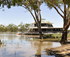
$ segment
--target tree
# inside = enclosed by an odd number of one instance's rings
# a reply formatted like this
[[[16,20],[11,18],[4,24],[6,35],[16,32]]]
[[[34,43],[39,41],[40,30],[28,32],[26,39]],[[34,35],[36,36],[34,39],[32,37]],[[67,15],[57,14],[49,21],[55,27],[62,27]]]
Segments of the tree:
[[[7,27],[8,31],[11,32],[17,32],[18,31],[18,27],[17,26],[13,24],[9,24]]]
[[[23,7],[29,11],[32,16],[34,20],[37,25],[40,37],[41,39],[42,35],[41,24],[41,18],[42,20],[41,15],[40,5],[42,4],[42,0],[12,0],[12,4],[14,5],[18,5]]]
[[[28,10],[32,16],[34,20],[37,25],[40,37],[41,39],[42,35],[41,24],[41,14],[40,5],[42,4],[42,0],[0,0],[0,4],[3,8],[5,4],[6,6],[7,4],[8,9],[9,8],[12,6],[21,6]]]
[[[40,37],[41,38],[42,38],[42,34],[41,25],[41,18],[42,20],[41,15],[40,5],[42,4],[41,0],[27,0],[26,2],[25,0],[24,7],[25,8],[29,11],[33,18],[38,28],[39,33]]]
[[[46,4],[51,8],[54,8],[57,12],[63,19],[63,30],[62,34],[61,43],[66,43],[67,41],[67,31],[70,25],[70,0],[45,0]],[[64,8],[63,10],[61,7],[62,5]]]
[[[29,25],[31,24],[26,24],[21,23],[18,25],[18,29],[20,32],[24,32],[28,31]]]
[[[20,23],[18,26],[18,30],[21,32],[24,32],[26,29],[23,24],[24,23]]]
[[[27,31],[29,28],[30,24],[25,24],[24,26],[26,29]]]
[[[0,32],[6,32],[7,31],[5,26],[1,24],[0,25]]]

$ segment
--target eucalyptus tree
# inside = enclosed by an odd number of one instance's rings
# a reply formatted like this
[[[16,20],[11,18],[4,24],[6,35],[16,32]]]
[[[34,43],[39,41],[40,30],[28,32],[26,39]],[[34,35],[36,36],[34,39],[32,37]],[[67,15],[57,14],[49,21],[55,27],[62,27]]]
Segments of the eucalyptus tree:
[[[41,39],[42,35],[41,24],[41,18],[42,20],[41,16],[41,12],[40,7],[42,3],[42,0],[1,0],[0,3],[3,8],[5,4],[6,6],[7,4],[8,9],[9,8],[12,6],[21,6],[29,11],[33,18],[37,26],[40,36]]]
[[[40,34],[40,39],[42,36],[41,23],[41,18],[42,20],[41,16],[41,12],[40,7],[42,3],[42,0],[12,0],[12,2],[14,5],[18,5],[23,7],[29,11],[33,18],[37,26],[39,34]]]
[[[70,0],[45,0],[45,1],[48,6],[48,7],[53,8],[57,11],[57,12],[63,19],[63,30],[62,34],[61,43],[63,43],[67,42],[67,31],[70,25]],[[62,7],[63,7],[63,8],[62,9]]]

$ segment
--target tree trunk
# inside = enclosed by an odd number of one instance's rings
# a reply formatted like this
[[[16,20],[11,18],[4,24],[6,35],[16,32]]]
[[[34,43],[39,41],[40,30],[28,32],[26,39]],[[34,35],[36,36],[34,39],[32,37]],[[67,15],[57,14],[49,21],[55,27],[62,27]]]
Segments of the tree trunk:
[[[70,25],[69,20],[64,20],[64,25],[62,35],[61,41],[59,42],[64,43],[68,42],[67,41],[67,39],[68,29]]]
[[[60,42],[64,44],[65,43],[67,42],[67,30],[69,29],[64,29],[62,33],[62,37]]]
[[[43,37],[41,29],[40,29],[39,33],[40,37],[38,38],[42,39]]]
[[[63,28],[62,37],[60,42],[64,44],[65,43],[67,42],[67,31],[68,29],[66,27],[68,21],[66,15],[66,5],[65,0],[63,0],[64,4],[64,19],[63,17],[64,23]]]
[[[42,39],[43,35],[42,34],[41,26],[41,22],[39,22],[38,30],[39,32],[40,37],[38,38]]]
[[[61,41],[60,42],[64,44],[65,43],[67,42],[67,32],[68,28],[66,28],[67,24],[67,22],[68,22],[65,18],[64,23],[62,35]]]

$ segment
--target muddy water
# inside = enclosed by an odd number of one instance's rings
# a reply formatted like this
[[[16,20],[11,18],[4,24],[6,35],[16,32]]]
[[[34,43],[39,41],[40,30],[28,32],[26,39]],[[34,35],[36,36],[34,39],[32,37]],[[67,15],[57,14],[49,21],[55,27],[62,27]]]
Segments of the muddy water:
[[[56,57],[54,56],[50,56],[46,54],[45,50],[46,48],[55,47],[61,46],[61,44],[57,42],[50,42],[37,40],[33,40],[32,36],[31,38],[26,36],[18,36],[14,33],[0,33],[0,41],[1,39],[0,48],[0,57]]]

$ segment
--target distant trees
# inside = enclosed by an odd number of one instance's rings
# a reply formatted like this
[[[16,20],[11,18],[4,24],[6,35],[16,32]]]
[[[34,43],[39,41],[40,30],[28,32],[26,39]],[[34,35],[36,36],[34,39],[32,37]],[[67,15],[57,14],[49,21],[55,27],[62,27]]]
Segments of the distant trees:
[[[1,24],[0,25],[0,32],[19,32],[17,31],[22,32],[24,32],[28,30],[30,24],[19,24],[18,26],[13,24],[10,24],[6,26]],[[19,28],[20,26],[20,30]]]
[[[7,30],[6,26],[5,26],[1,24],[0,25],[0,32],[6,32]]]
[[[30,25],[31,24],[27,24],[23,25],[23,23],[22,23],[18,25],[18,30],[22,32],[24,32],[28,31],[28,29]]]
[[[17,26],[13,24],[9,24],[7,27],[7,30],[11,32],[17,32],[18,31],[18,27]]]

